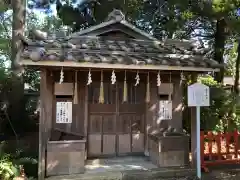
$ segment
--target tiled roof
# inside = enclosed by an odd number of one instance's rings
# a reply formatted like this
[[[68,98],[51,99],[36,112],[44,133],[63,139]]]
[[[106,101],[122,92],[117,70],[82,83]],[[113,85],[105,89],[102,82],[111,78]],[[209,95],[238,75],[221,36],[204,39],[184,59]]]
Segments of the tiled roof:
[[[191,46],[177,46],[173,43],[160,43],[160,41],[127,39],[123,40],[119,39],[109,39],[102,37],[79,36],[79,37],[51,39],[39,41],[24,40],[26,45],[21,57],[25,59],[30,59],[34,61],[67,61],[99,63],[102,62],[106,63],[127,64],[142,64],[178,66],[205,67],[218,68],[219,64],[210,58],[204,56],[204,50],[199,50],[195,49]]]
[[[155,65],[176,66],[201,67],[204,68],[217,68],[220,66],[217,62],[206,56],[206,49],[197,49],[188,42],[177,41],[175,40],[161,42],[149,34],[142,31],[125,20],[125,17],[120,10],[115,10],[110,13],[106,21],[100,24],[70,35],[69,37],[65,37],[61,36],[56,38],[43,38],[37,35],[40,40],[33,41],[24,37],[21,39],[24,41],[25,47],[22,54],[22,57],[27,60],[38,61],[65,61],[97,63],[102,63],[136,65]],[[144,40],[125,38],[119,38],[107,36],[108,37],[99,36],[95,34],[97,30],[119,24],[119,23],[128,29],[132,30],[135,34],[140,35]]]

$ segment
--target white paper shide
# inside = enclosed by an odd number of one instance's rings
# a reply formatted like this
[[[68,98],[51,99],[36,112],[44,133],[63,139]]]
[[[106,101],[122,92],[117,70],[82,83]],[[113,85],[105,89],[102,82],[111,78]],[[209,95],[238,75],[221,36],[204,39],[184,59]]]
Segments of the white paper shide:
[[[57,102],[56,107],[56,123],[72,123],[72,102]]]
[[[159,102],[159,120],[168,120],[172,119],[172,101],[166,100],[162,100],[160,101]]]

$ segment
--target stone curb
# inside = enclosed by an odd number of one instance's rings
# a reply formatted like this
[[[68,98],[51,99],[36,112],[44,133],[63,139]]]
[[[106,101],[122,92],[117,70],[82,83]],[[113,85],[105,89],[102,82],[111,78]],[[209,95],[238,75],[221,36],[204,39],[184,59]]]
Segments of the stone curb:
[[[166,178],[171,178],[178,177],[176,178],[187,177],[194,177],[195,173],[195,169],[177,169],[166,168],[162,169],[144,170],[129,170],[117,172],[103,172],[93,173],[78,175],[60,176],[47,178],[47,180],[150,180]]]

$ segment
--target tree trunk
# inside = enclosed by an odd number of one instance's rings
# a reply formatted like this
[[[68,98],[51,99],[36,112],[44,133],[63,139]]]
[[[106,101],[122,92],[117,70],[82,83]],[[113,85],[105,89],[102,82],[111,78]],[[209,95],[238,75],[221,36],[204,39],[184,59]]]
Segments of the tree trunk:
[[[220,19],[222,20],[217,20],[216,26],[215,39],[215,52],[214,59],[221,64],[225,63],[224,62],[223,56],[224,52],[224,48],[226,39],[226,33],[225,31],[226,27],[226,23],[224,19]],[[215,72],[215,77],[214,77],[216,81],[221,83],[223,82],[224,74],[224,68],[220,68],[220,71],[216,73]]]
[[[19,125],[19,123],[24,122],[26,119],[25,107],[23,101],[24,103],[24,84],[22,74],[23,70],[19,63],[21,59],[20,58],[21,53],[23,46],[21,39],[21,35],[23,35],[24,31],[25,20],[26,12],[26,0],[12,0],[13,17],[12,24],[12,39],[11,60],[11,66],[13,71],[11,85],[11,92],[9,92],[9,106],[8,110],[9,116],[11,121],[15,127],[13,128],[17,128],[19,126],[19,130],[24,130],[24,128],[23,127]]]
[[[19,64],[22,47],[22,42],[20,36],[24,34],[25,23],[26,11],[26,0],[13,0],[12,3],[13,14],[12,29],[12,48],[11,61],[12,68],[15,74],[17,75],[22,72],[22,69]]]
[[[237,94],[239,94],[239,75],[240,61],[240,40],[238,40],[238,44],[237,53],[238,53],[235,66],[235,73],[234,88],[234,92]]]

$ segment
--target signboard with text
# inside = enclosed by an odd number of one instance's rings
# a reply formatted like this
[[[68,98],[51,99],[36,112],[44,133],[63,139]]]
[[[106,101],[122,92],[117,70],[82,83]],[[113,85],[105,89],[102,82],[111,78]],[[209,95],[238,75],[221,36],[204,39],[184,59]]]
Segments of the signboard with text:
[[[56,123],[59,124],[64,123],[64,124],[68,123],[72,123],[72,102],[57,102],[56,107]]]
[[[210,98],[209,87],[203,84],[199,83],[196,83],[189,86],[188,87],[188,106],[192,107],[196,107],[196,142],[197,166],[197,176],[200,180],[201,178],[201,155],[199,150],[200,148],[200,107],[205,106],[209,106],[210,104]]]
[[[198,107],[205,106],[209,106],[210,104],[210,98],[209,87],[203,84],[197,83],[188,86],[188,106],[193,107],[195,107],[200,106]]]

